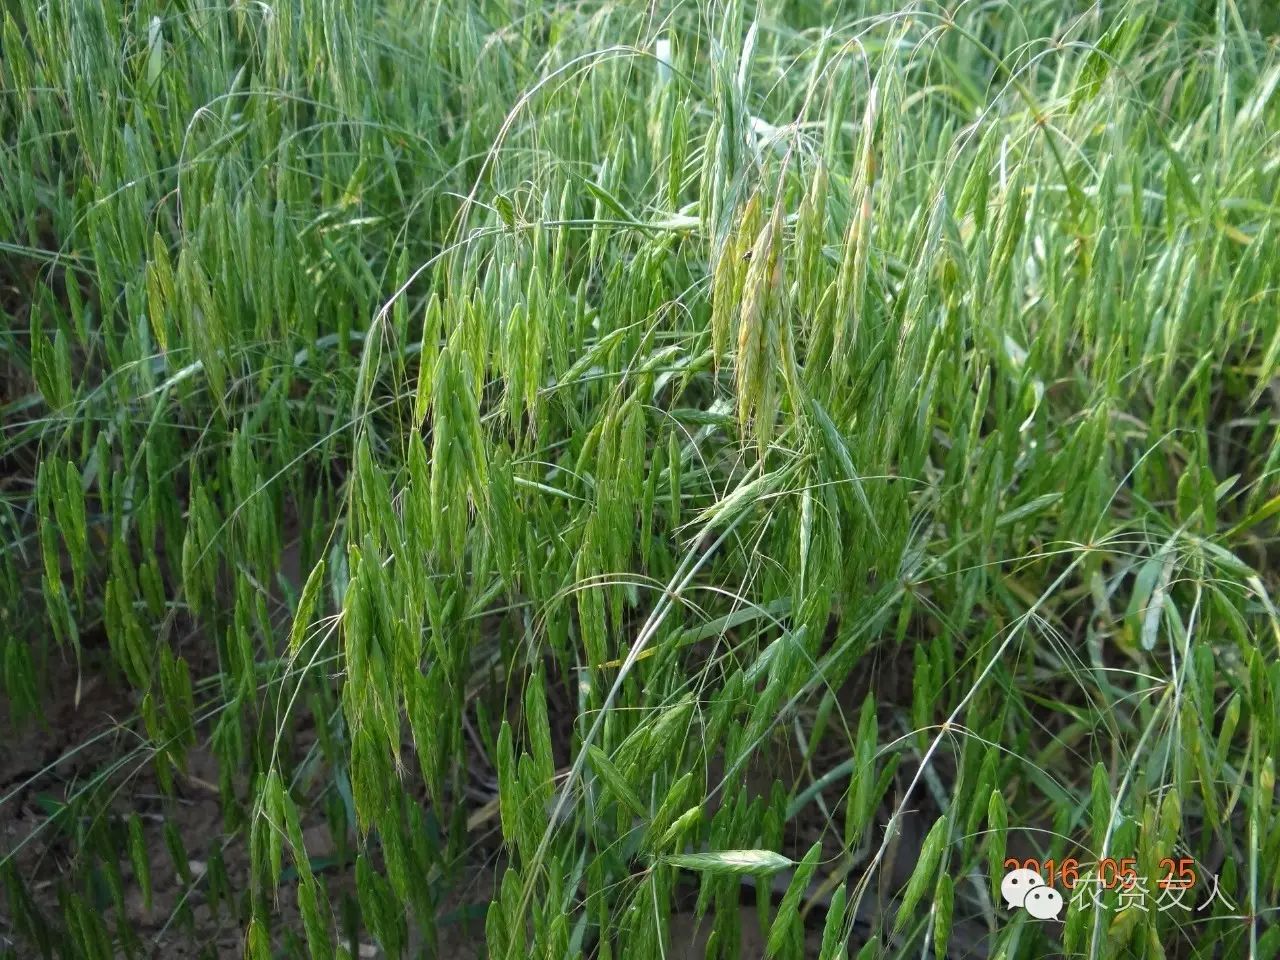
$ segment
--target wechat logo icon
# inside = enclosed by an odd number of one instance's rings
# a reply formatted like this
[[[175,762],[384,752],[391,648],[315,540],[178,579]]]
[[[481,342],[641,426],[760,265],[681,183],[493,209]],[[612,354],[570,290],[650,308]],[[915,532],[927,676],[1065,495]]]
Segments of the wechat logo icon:
[[[1063,907],[1063,899],[1061,893],[1046,884],[1040,874],[1031,869],[1015,869],[1006,874],[1001,883],[1001,893],[1009,910],[1023,908],[1034,918],[1040,920],[1057,919]]]

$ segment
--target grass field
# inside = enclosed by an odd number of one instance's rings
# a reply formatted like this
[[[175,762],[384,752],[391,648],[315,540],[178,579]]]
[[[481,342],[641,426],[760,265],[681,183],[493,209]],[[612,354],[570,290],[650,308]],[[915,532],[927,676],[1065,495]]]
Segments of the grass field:
[[[1280,16],[1269,0],[703,3],[311,0],[307,3],[2,0],[0,75],[0,956],[660,958],[1270,958],[1279,955],[1280,503]],[[1005,905],[1001,878],[1027,861],[1065,901],[1056,921]]]

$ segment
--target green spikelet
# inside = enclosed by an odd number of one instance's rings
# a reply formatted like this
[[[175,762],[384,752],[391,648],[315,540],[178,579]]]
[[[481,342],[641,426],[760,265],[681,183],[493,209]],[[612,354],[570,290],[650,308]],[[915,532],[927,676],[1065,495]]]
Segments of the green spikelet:
[[[917,863],[902,895],[895,922],[895,930],[900,930],[912,918],[913,912],[930,885],[935,885],[934,873],[937,869],[947,842],[949,829],[948,818],[944,816],[938,819],[931,828],[922,845]]]
[[[847,892],[845,887],[841,885],[832,896],[824,924],[819,960],[847,960],[848,951],[844,928],[847,900]]]
[[[753,245],[761,229],[761,201],[759,193],[752,193],[745,205],[735,230],[728,236],[715,257],[712,286],[712,342],[713,356],[718,366],[727,359],[735,320],[738,316]]]
[[[775,370],[780,361],[779,354],[778,308],[783,277],[782,246],[782,209],[779,205],[757,235],[750,249],[750,258],[742,288],[741,309],[739,313],[735,362],[737,405],[740,426],[745,434],[753,434],[762,453],[771,441],[777,414],[777,390]]]
[[[802,941],[802,931],[799,915],[800,902],[806,891],[810,880],[821,856],[821,843],[814,843],[797,867],[772,923],[765,952],[771,956],[782,956],[789,952],[794,955],[795,950],[787,951],[787,945]]]

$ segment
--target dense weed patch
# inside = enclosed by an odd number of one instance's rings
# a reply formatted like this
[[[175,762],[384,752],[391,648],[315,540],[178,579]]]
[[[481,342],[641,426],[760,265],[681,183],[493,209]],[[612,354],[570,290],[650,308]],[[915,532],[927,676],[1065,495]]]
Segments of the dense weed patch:
[[[1262,0],[1191,2],[537,4],[516,2],[10,3],[0,32],[0,475],[0,684],[8,725],[0,768],[0,949],[15,957],[477,955],[500,957],[1272,957],[1280,950],[1276,586],[1280,112],[1277,14]],[[1068,901],[1058,922],[1007,909],[1000,887],[1009,860],[1033,861]],[[1179,905],[1166,900],[1184,869],[1196,879]]]

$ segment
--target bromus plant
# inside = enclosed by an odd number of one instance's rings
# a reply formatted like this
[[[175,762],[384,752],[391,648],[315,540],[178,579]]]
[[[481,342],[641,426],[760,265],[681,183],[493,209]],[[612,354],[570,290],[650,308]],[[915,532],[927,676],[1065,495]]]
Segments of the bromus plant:
[[[1280,498],[1280,19],[1266,0],[1054,2],[523,3],[518,0],[6,3],[0,26],[0,584],[0,953],[17,958],[486,956],[512,958],[1276,957],[1280,882],[1280,627],[1276,538]],[[1003,877],[1030,869],[1063,901],[1054,918],[1008,903]]]

